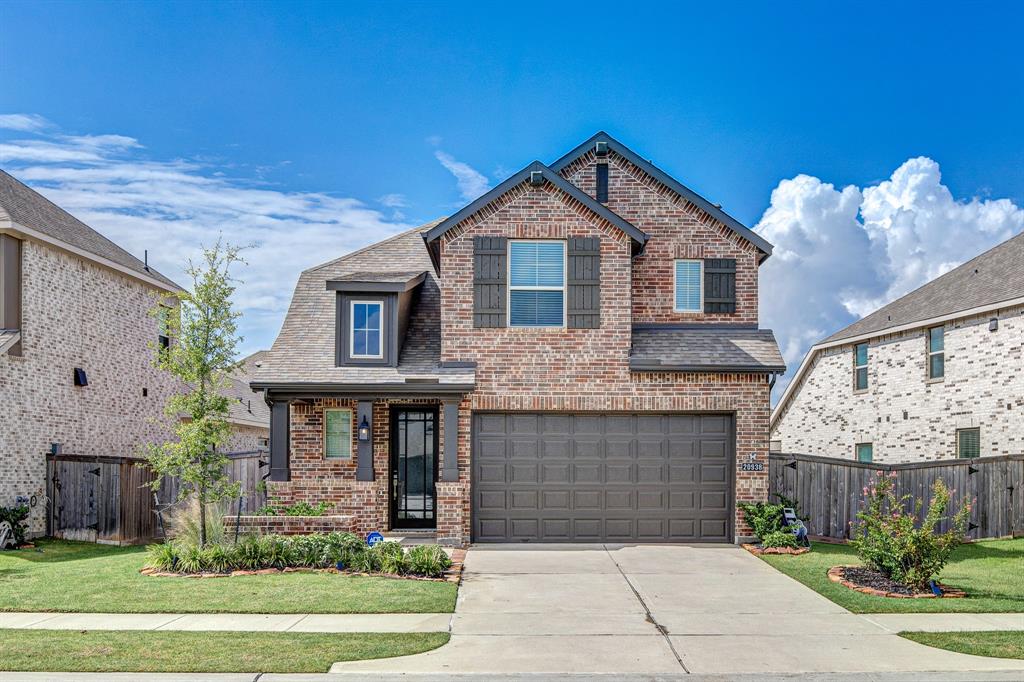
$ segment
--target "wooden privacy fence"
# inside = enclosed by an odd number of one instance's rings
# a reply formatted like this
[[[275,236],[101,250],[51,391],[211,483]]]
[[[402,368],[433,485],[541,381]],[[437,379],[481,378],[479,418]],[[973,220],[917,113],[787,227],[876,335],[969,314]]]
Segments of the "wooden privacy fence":
[[[968,537],[975,539],[1024,535],[1024,454],[904,464],[863,463],[803,454],[771,453],[769,459],[769,495],[781,495],[798,502],[810,535],[827,538],[850,539],[850,522],[857,522],[856,514],[864,507],[863,490],[879,472],[896,474],[895,487],[897,495],[911,494],[910,507],[919,499],[923,501],[921,515],[927,513],[931,487],[940,478],[954,493],[947,515],[954,513],[964,501],[976,500],[971,513]],[[939,528],[945,530],[949,523],[943,522]]]
[[[156,477],[141,460],[128,458],[60,454],[47,456],[47,495],[49,502],[47,534],[59,538],[127,545],[144,543],[162,537],[156,516],[157,502],[149,485]],[[266,504],[266,493],[260,485],[267,462],[265,452],[254,451],[227,454],[230,480],[242,483],[242,497],[231,502],[229,513],[236,514],[241,503],[241,513],[251,513]],[[173,502],[179,490],[179,482],[175,479],[164,479],[157,494],[160,508]]]

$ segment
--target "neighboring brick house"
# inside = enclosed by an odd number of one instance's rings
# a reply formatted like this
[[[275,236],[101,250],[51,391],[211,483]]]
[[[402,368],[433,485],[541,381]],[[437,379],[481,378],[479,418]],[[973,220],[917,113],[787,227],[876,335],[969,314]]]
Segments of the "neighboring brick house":
[[[238,368],[229,379],[229,384],[225,392],[230,401],[228,418],[232,425],[232,434],[230,440],[222,449],[227,452],[236,454],[269,451],[269,438],[270,410],[262,396],[254,395],[249,385],[255,372],[262,364],[266,351],[258,351],[240,360]]]
[[[280,334],[252,384],[272,405],[270,494],[284,502],[330,500],[358,531],[428,528],[444,543],[578,541],[734,541],[749,534],[736,515],[735,501],[766,499],[770,384],[785,369],[773,334],[757,328],[757,271],[772,249],[763,239],[604,133],[599,133],[550,166],[534,162],[448,219],[422,226],[302,273]]]
[[[29,532],[36,536],[47,530],[44,498],[46,457],[56,443],[67,453],[102,456],[133,456],[143,443],[167,437],[164,429],[156,421],[176,385],[172,378],[154,367],[151,345],[160,339],[158,324],[149,314],[160,294],[178,291],[174,283],[8,174],[0,170],[0,456],[0,505],[13,505],[19,496],[37,500],[29,519]]]
[[[1018,235],[856,322],[812,347],[772,413],[772,450],[885,463],[902,463],[968,457],[1024,453],[1024,235]]]

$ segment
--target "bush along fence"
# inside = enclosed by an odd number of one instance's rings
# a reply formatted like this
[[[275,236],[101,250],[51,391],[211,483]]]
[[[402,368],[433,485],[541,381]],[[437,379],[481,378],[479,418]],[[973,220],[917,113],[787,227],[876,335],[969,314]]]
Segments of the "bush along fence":
[[[919,499],[924,500],[920,515],[927,515],[930,492],[936,480],[942,480],[953,494],[949,513],[954,514],[963,503],[974,502],[966,537],[973,539],[1024,536],[1024,454],[903,464],[866,463],[802,454],[772,453],[769,458],[770,499],[776,502],[780,496],[799,502],[802,517],[812,537],[845,540],[851,537],[850,522],[855,522],[864,504],[864,492],[878,472],[895,473],[895,491],[898,496],[909,495],[908,505]],[[937,530],[944,533],[949,522],[943,522]]]
[[[178,490],[177,481],[165,479],[155,499],[153,491],[148,485],[155,477],[142,460],[129,458],[89,456],[71,454],[47,455],[47,495],[49,502],[47,521],[47,535],[65,539],[120,544],[141,544],[164,537],[156,515],[156,510],[175,501]],[[259,451],[228,454],[230,479],[242,483],[242,497],[231,502],[229,513],[252,513],[266,504],[266,492],[261,480],[266,473],[267,454]]]

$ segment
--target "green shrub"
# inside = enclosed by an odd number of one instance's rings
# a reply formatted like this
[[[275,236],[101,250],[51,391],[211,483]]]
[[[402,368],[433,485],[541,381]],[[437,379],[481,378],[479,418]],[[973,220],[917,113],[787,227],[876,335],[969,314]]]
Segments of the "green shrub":
[[[776,530],[770,532],[764,537],[760,539],[761,546],[765,548],[769,548],[790,547],[795,548],[799,546],[796,536],[790,530]]]
[[[175,569],[177,558],[177,552],[175,546],[171,541],[166,543],[151,545],[147,547],[147,557],[146,566],[163,571],[171,571]]]
[[[181,547],[179,553],[176,567],[179,572],[188,573],[198,573],[204,570],[205,566],[205,555],[203,550],[197,544]]]
[[[292,559],[294,563],[306,567],[319,567],[331,565],[329,551],[328,536],[321,534],[311,534],[302,536],[295,536],[290,539]]]
[[[404,550],[399,542],[391,541],[384,541],[377,544],[371,548],[369,553],[378,555],[377,563],[381,572],[393,574],[402,574],[406,572],[408,567]]]
[[[857,514],[858,522],[854,525],[851,543],[863,561],[894,581],[920,591],[927,589],[929,582],[941,572],[953,551],[962,541],[965,534],[972,505],[965,502],[951,519],[949,530],[944,533],[936,533],[935,528],[944,519],[952,494],[941,480],[935,481],[927,513],[920,524],[915,523],[922,509],[923,500],[919,498],[910,505],[911,495],[897,496],[895,492],[895,471],[888,475],[880,471],[872,484],[864,488],[865,508]],[[913,513],[906,512],[907,508],[913,508]]]
[[[407,554],[408,572],[417,575],[421,575],[429,577],[440,577],[451,565],[451,560],[443,549],[436,545],[418,545],[410,548]]]
[[[278,505],[271,502],[256,511],[256,515],[273,516],[323,516],[333,507],[332,503],[322,501],[315,504],[303,501],[288,505]]]
[[[268,564],[265,559],[265,553],[264,546],[259,536],[247,535],[242,538],[235,547],[234,552],[235,560],[235,564],[241,568],[249,570],[256,570],[266,567]]]
[[[355,571],[369,573],[379,572],[381,568],[380,560],[381,556],[380,552],[375,552],[368,548],[365,550],[351,553],[347,567]]]
[[[226,572],[235,568],[235,559],[233,551],[230,547],[220,544],[215,544],[207,547],[204,551],[203,563],[206,569],[217,572]]]
[[[292,565],[294,556],[291,543],[288,539],[275,535],[265,535],[260,538],[265,565],[269,567],[283,568]]]
[[[743,513],[746,521],[758,539],[763,544],[766,537],[771,533],[783,530],[783,505],[764,502],[750,503],[741,502],[736,505]]]
[[[31,509],[26,505],[18,505],[20,506],[0,507],[0,522],[6,521],[11,525],[12,537],[16,547],[25,544],[27,527],[24,522],[28,517]]]

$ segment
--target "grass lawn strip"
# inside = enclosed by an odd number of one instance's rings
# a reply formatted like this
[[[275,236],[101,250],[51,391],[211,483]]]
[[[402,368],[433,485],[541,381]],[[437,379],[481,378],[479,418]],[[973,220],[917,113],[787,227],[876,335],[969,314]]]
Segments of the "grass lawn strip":
[[[969,632],[900,632],[900,636],[918,643],[959,653],[990,657],[1024,660],[1024,631],[973,631]]]
[[[157,672],[208,673],[221,672],[326,673],[334,662],[370,659],[416,654],[436,648],[448,642],[449,633],[319,633],[96,631],[24,630],[2,629],[0,633],[0,671],[86,672]]]
[[[1024,563],[1024,538],[1009,540],[997,540],[965,544],[958,548],[939,578],[944,585],[966,591],[968,597],[957,599],[895,599],[862,594],[830,580],[826,572],[835,565],[860,564],[854,548],[844,545],[814,543],[812,552],[800,556],[764,555],[761,559],[841,606],[855,613],[999,613],[1024,612],[1024,581],[1020,578]]]
[[[225,579],[192,579],[144,576],[138,572],[146,560],[143,547],[120,547],[50,540],[39,542],[37,548],[0,552],[0,611],[91,612],[116,613],[451,613],[454,609],[458,586],[453,583],[325,573],[287,573],[233,577]]]

